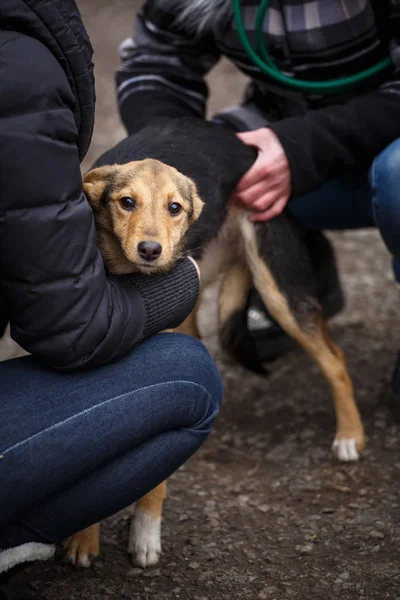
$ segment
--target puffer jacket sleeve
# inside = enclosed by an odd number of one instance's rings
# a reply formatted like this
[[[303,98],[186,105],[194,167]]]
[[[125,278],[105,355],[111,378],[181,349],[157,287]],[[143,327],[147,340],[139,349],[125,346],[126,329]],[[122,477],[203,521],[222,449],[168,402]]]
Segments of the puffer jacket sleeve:
[[[107,277],[96,243],[93,215],[83,192],[77,144],[78,134],[72,111],[75,98],[65,74],[58,62],[41,42],[23,35],[2,31],[0,35],[0,272],[2,291],[10,317],[12,337],[25,349],[57,369],[74,369],[98,366],[122,356],[144,337],[162,329],[176,326],[193,309],[198,291],[198,280],[192,262],[184,261],[169,275],[160,277],[156,303],[154,289],[155,277],[149,286],[146,282]]]

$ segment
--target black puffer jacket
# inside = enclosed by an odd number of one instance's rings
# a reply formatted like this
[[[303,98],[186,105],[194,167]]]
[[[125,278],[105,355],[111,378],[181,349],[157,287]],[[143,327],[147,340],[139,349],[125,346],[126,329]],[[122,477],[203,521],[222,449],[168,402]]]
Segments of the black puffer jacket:
[[[198,280],[193,264],[187,260],[179,264],[173,273],[163,276],[134,276],[129,280],[107,277],[97,246],[92,212],[82,191],[80,165],[90,143],[94,118],[94,89],[91,46],[75,3],[70,0],[0,0],[0,334],[10,319],[12,337],[24,348],[57,368],[70,369],[98,366],[122,356],[143,338],[164,328],[176,326],[192,309],[198,293]]]

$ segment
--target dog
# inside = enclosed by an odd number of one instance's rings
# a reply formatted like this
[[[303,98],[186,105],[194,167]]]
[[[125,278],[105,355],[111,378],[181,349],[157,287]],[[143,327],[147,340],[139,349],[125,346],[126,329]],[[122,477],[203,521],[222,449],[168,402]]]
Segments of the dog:
[[[115,275],[125,275],[137,272],[148,274],[169,271],[184,254],[185,236],[189,228],[199,217],[204,205],[199,196],[194,182],[173,168],[153,158],[129,162],[123,165],[107,165],[92,169],[83,177],[83,188],[94,214],[98,244],[108,271]],[[132,520],[128,550],[135,564],[144,568],[157,563],[161,550],[161,522],[162,506],[167,495],[165,481],[136,502],[134,516]],[[99,553],[100,525],[96,524],[71,537],[65,542],[67,562],[87,568]]]
[[[330,339],[317,296],[315,276],[305,241],[305,231],[287,211],[267,223],[252,223],[247,212],[229,204],[228,200],[239,180],[252,165],[257,155],[256,150],[243,144],[233,132],[223,126],[188,117],[177,120],[160,118],[104,154],[84,178],[84,188],[95,215],[99,238],[99,245],[109,270],[126,273],[138,270],[147,273],[170,268],[179,257],[190,254],[197,260],[200,268],[202,290],[222,275],[218,304],[220,340],[238,361],[256,371],[262,370],[250,338],[242,335],[244,327],[238,327],[238,317],[243,314],[250,287],[254,285],[271,314],[280,324],[315,360],[328,381],[332,392],[336,416],[336,433],[333,444],[333,450],[338,459],[344,461],[357,460],[365,444],[363,425],[356,405],[351,381],[341,352]],[[164,483],[138,502],[132,525],[129,547],[136,563],[143,567],[156,563],[161,550],[160,537],[161,510],[166,491]],[[72,563],[84,565],[90,564],[90,554],[98,554],[98,525],[74,536],[67,543],[67,554]],[[200,338],[195,309],[178,330]],[[158,255],[144,258],[138,248],[144,240],[162,247]],[[180,223],[167,216],[165,207],[177,198],[182,207]],[[135,198],[137,214],[125,215],[124,198]],[[157,176],[165,181],[170,177],[176,189],[165,199],[166,183],[159,187]],[[178,176],[186,178],[180,186]]]

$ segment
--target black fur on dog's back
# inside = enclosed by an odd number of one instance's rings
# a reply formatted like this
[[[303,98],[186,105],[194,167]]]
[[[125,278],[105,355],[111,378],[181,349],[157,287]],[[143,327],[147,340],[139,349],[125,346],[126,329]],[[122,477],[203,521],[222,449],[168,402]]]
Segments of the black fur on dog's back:
[[[156,119],[143,129],[127,138],[105,153],[97,160],[93,167],[112,164],[124,164],[128,162],[150,158],[157,159],[176,169],[193,180],[196,184],[200,197],[205,203],[201,216],[190,228],[187,235],[186,246],[195,258],[200,258],[203,249],[219,232],[227,214],[227,201],[239,180],[251,166],[257,155],[256,150],[243,144],[232,131],[222,126],[194,118],[187,117],[176,120],[161,118]]]

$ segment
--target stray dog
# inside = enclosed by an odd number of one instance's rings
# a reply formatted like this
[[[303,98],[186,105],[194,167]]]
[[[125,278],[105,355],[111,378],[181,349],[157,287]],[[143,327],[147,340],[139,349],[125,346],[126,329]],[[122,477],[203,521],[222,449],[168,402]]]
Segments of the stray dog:
[[[168,271],[184,256],[185,236],[190,225],[198,219],[204,204],[198,195],[196,187],[191,179],[181,174],[174,168],[154,159],[146,159],[129,162],[123,165],[106,165],[91,170],[84,176],[83,187],[94,214],[97,231],[98,245],[108,272],[119,275],[141,272],[147,274]],[[157,563],[161,550],[161,520],[162,508],[166,495],[165,481],[136,502],[134,516],[132,520],[128,550],[132,554],[134,563],[144,568]],[[85,567],[90,566],[92,559],[99,554],[99,523],[71,536],[65,543],[67,561]]]
[[[199,261],[202,289],[222,276],[219,298],[219,330],[221,341],[239,361],[254,370],[260,370],[256,353],[249,340],[238,334],[237,319],[243,312],[250,287],[255,286],[272,316],[316,361],[331,386],[337,422],[333,450],[339,459],[345,461],[356,460],[365,443],[363,426],[355,403],[353,389],[342,354],[330,338],[316,294],[316,281],[307,248],[304,242],[305,232],[287,211],[267,223],[251,223],[247,211],[228,205],[228,199],[242,175],[250,168],[256,158],[256,150],[245,145],[229,130],[222,126],[190,118],[171,120],[161,118],[104,154],[84,179],[84,187],[94,212],[99,234],[99,245],[109,269],[127,273],[136,270],[147,272],[171,267],[178,256],[188,253]],[[160,522],[162,503],[165,496],[165,483],[158,488],[139,501],[131,532],[130,551],[135,548],[136,563],[145,566],[157,563],[160,550]],[[180,187],[175,179],[176,192],[187,215],[179,228],[172,232],[174,221],[165,220],[165,201],[156,199],[143,206],[141,198],[156,198],[158,188],[152,179],[166,167],[158,164],[150,177],[148,168],[136,172],[134,191],[130,187],[130,163],[148,158],[174,168],[174,176],[190,178]],[[68,540],[68,555],[71,561],[80,564],[90,563],[86,544],[81,545],[79,536],[90,540],[94,536],[96,543],[88,546],[93,555],[98,553],[98,530],[90,528]],[[152,243],[167,248],[166,256],[141,255],[139,248],[143,236]],[[195,309],[179,330],[199,337]],[[124,197],[128,194],[138,205],[137,217],[123,217]],[[157,526],[149,527],[150,518],[156,515]],[[152,207],[148,216],[145,207]],[[142,190],[136,198],[136,189]]]

